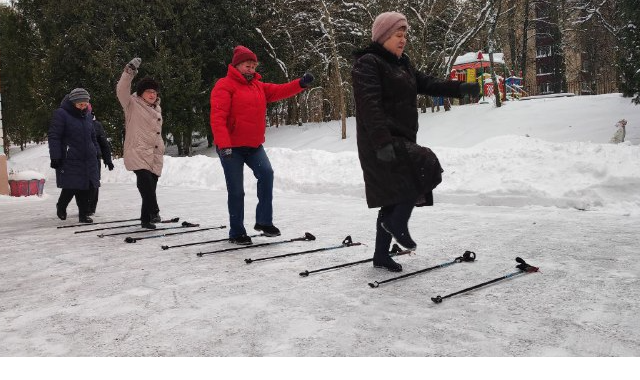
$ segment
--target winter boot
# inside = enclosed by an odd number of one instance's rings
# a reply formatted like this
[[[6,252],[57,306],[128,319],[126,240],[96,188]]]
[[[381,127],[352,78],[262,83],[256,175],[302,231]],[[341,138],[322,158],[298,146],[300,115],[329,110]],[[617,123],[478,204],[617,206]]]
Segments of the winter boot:
[[[242,245],[251,245],[252,241],[250,237],[245,234],[243,234],[236,237],[229,238],[229,242],[233,244]]]
[[[154,229],[156,229],[156,225],[150,222],[142,222],[141,224],[141,228],[153,230]]]
[[[86,215],[80,215],[79,218],[79,222],[82,223],[93,223],[93,219]]]
[[[374,268],[384,268],[392,272],[401,272],[402,268],[401,264],[395,262],[387,252],[381,253],[380,254],[376,252],[373,258],[373,264]]]
[[[413,240],[410,235],[407,227],[399,229],[394,229],[392,224],[387,221],[381,223],[381,227],[391,234],[396,241],[407,250],[416,251],[417,245]]]
[[[262,232],[264,236],[271,237],[279,236],[281,235],[280,230],[276,227],[272,225],[264,225],[256,223],[254,227],[255,230],[260,231]]]
[[[160,213],[154,213],[156,214],[152,214],[150,222],[153,223],[160,223],[162,220],[159,214]]]
[[[67,216],[67,213],[65,208],[63,208],[58,204],[56,204],[57,215],[59,219],[64,220],[66,220]]]

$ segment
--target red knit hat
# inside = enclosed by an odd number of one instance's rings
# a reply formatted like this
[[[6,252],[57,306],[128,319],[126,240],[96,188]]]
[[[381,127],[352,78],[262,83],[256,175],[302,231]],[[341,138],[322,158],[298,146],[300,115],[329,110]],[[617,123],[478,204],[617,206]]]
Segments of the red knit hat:
[[[243,62],[251,60],[252,61],[258,62],[257,56],[250,50],[242,45],[239,45],[234,48],[234,52],[231,64],[235,66]]]

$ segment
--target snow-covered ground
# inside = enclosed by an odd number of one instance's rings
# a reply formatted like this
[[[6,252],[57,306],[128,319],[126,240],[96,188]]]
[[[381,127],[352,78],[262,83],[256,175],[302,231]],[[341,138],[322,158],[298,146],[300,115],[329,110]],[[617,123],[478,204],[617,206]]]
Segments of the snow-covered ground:
[[[376,211],[367,209],[355,141],[355,120],[348,119],[347,140],[341,140],[339,122],[268,129],[266,145],[275,173],[275,223],[284,233],[278,238],[254,237],[254,243],[284,241],[311,232],[317,239],[199,257],[195,253],[230,247],[227,242],[166,250],[159,247],[227,237],[224,229],[124,243],[124,236],[98,238],[95,233],[73,234],[85,228],[55,228],[77,222],[77,208],[71,203],[65,223],[54,216],[58,193],[46,145],[31,146],[22,152],[13,149],[8,168],[15,171],[34,170],[47,177],[44,197],[0,197],[0,356],[464,356],[533,357],[640,356],[638,232],[640,217],[640,108],[616,94],[599,96],[544,99],[508,103],[499,109],[487,104],[454,107],[452,111],[421,114],[418,142],[434,149],[444,168],[443,183],[434,191],[436,206],[416,209],[409,225],[419,248],[414,256],[397,258],[404,265],[404,274],[453,260],[467,249],[477,253],[477,262],[459,264],[372,288],[367,283],[397,276],[367,264],[301,277],[297,273],[372,257]],[[209,227],[227,224],[225,180],[215,153],[202,145],[194,157],[166,157],[158,192],[161,214]],[[140,203],[134,176],[116,159],[114,172],[104,171],[96,222],[137,217]],[[540,272],[511,279],[434,304],[430,299],[514,272],[516,255],[541,268]],[[360,246],[247,264],[245,260],[337,245],[349,234]],[[254,224],[255,178],[246,170],[246,228]],[[609,144],[617,120],[627,119],[627,143]]]

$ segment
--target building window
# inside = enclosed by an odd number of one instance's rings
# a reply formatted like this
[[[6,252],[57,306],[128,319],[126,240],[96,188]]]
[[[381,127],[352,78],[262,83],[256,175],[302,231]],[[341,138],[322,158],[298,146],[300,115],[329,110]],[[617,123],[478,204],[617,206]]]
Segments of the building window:
[[[552,50],[550,45],[546,45],[548,46],[541,46],[537,48],[536,58],[547,57],[551,56],[552,54]]]
[[[542,65],[542,64],[537,66],[537,74],[538,76],[543,75],[548,75],[552,74],[550,70],[547,65]]]
[[[546,94],[553,93],[552,84],[553,83],[543,83],[539,84],[539,92],[542,94]]]

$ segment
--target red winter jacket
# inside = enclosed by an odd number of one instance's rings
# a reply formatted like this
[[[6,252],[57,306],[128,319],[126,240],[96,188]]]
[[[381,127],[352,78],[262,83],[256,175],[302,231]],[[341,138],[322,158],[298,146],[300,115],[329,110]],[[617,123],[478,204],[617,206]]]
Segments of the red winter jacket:
[[[255,77],[249,82],[234,66],[229,65],[226,77],[219,79],[212,90],[210,100],[211,109],[210,122],[216,146],[220,149],[243,146],[248,147],[259,147],[265,140],[265,131],[266,125],[265,120],[267,103],[273,102],[293,96],[303,90],[297,79],[285,84],[264,83],[260,81],[261,77],[260,73],[255,73]]]

